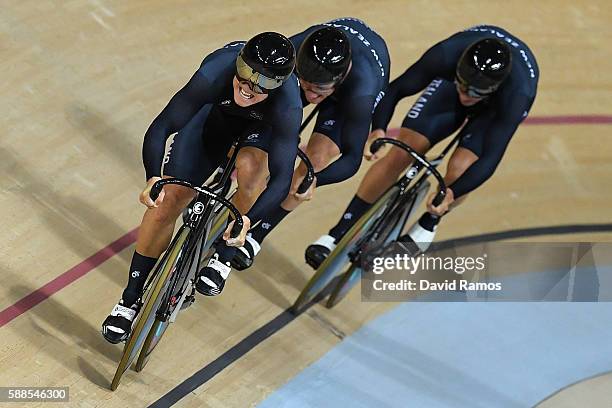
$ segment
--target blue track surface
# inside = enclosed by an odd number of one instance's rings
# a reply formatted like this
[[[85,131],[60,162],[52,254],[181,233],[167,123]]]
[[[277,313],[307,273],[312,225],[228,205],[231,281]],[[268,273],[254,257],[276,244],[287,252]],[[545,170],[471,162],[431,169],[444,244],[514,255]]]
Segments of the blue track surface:
[[[612,304],[608,303],[405,303],[367,324],[262,402],[258,407],[317,407],[530,407],[564,386],[612,369]]]

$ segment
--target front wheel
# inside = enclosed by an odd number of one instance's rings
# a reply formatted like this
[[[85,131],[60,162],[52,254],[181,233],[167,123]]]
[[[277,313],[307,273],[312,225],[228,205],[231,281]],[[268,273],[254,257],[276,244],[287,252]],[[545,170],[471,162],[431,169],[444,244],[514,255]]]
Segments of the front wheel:
[[[160,297],[169,301],[174,294],[167,292],[176,290],[173,286],[179,284],[178,288],[182,286],[181,278],[182,274],[187,273],[184,268],[189,266],[189,262],[186,262],[189,257],[186,253],[188,229],[184,228],[179,234],[181,236],[176,245],[177,251],[173,248],[166,264],[164,268],[169,270],[172,276],[168,280],[169,283],[165,293]],[[155,315],[154,321],[146,337],[135,365],[135,371],[140,372],[148,362],[151,354],[160,341],[171,321],[168,317],[162,318],[159,313]],[[166,308],[161,303],[156,312]],[[188,287],[183,290],[187,291]]]
[[[351,264],[346,272],[342,275],[337,284],[334,288],[326,304],[326,308],[331,308],[338,304],[348,293],[352,288],[359,280],[361,276],[361,268],[355,265],[356,264]]]
[[[156,317],[152,326],[145,340],[134,369],[137,373],[138,372],[142,371],[147,363],[152,352],[157,345],[161,339],[166,330],[169,325],[169,321],[164,321],[157,317]]]
[[[386,214],[386,219],[376,224],[378,230],[376,236],[371,240],[361,244],[364,250],[371,249],[385,245],[395,240],[399,237],[403,230],[407,220],[410,219],[425,198],[431,184],[426,181],[418,187],[414,193],[410,196],[402,206],[402,210],[394,211]],[[342,275],[333,289],[327,302],[326,307],[331,308],[338,304],[358,282],[361,276],[362,270],[361,266],[352,261],[347,271]]]
[[[154,323],[157,311],[164,297],[163,294],[167,289],[171,273],[176,260],[186,240],[188,233],[188,228],[182,228],[173,241],[169,250],[168,256],[164,256],[154,270],[154,277],[143,298],[144,299],[139,314],[128,339],[124,347],[122,356],[115,374],[111,383],[111,390],[116,390],[124,373],[136,357]]]
[[[298,313],[318,295],[322,293],[325,289],[332,281],[350,262],[348,255],[354,248],[377,219],[384,213],[386,208],[393,203],[400,193],[399,187],[393,186],[378,200],[371,207],[349,230],[340,241],[336,247],[319,267],[313,276],[302,291],[292,307],[293,313]]]

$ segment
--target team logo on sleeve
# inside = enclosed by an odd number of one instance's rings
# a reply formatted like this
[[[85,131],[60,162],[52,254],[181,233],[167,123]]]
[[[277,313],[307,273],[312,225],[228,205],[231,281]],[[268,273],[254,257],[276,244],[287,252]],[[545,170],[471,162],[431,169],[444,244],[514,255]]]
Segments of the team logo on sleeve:
[[[333,119],[329,119],[324,122],[323,123],[323,127],[329,128],[333,127],[336,121]]]

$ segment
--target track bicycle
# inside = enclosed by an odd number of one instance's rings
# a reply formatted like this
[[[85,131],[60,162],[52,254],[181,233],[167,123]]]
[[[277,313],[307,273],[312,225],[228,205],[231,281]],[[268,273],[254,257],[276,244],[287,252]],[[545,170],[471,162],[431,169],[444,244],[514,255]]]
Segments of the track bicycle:
[[[183,213],[183,223],[175,235],[169,246],[152,271],[145,284],[140,303],[140,311],[124,347],[121,359],[111,384],[111,389],[115,390],[118,386],[122,376],[139,354],[134,368],[138,373],[145,367],[151,354],[160,341],[170,324],[175,321],[179,312],[188,307],[195,301],[195,281],[201,264],[209,257],[212,246],[224,231],[230,214],[236,221],[231,232],[232,237],[238,236],[243,226],[242,217],[238,210],[229,201],[234,193],[230,177],[240,148],[240,142],[238,139],[232,146],[230,157],[224,168],[219,168],[209,186],[195,186],[186,181],[173,178],[158,180],[152,188],[150,195],[152,200],[156,200],[165,185],[172,184],[181,185],[195,190],[198,194]],[[314,168],[304,152],[298,149],[298,155],[307,167],[307,174],[297,190],[301,193],[307,191],[314,179]],[[312,113],[299,130],[305,128],[314,115]]]
[[[381,138],[372,143],[370,150],[374,154],[385,144],[391,144],[404,150],[414,158],[414,162],[393,186],[389,188],[347,232],[338,243],[336,247],[319,267],[300,294],[292,307],[293,313],[300,313],[309,303],[323,299],[329,295],[326,306],[333,307],[347,294],[360,278],[362,269],[361,264],[365,254],[396,240],[401,234],[407,222],[424,199],[430,187],[429,176],[433,175],[438,184],[438,192],[433,202],[434,206],[440,204],[444,198],[446,188],[443,178],[436,169],[448,153],[460,141],[457,135],[436,158],[430,161],[404,143],[395,139]]]

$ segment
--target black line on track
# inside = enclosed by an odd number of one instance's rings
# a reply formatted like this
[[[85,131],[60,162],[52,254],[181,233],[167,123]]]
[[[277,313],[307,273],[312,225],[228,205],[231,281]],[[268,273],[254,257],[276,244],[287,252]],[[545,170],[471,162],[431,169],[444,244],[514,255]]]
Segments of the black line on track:
[[[332,280],[324,290],[309,303],[303,307],[299,313],[295,313],[289,308],[285,310],[273,319],[250,334],[216,359],[195,373],[169,392],[153,403],[148,407],[170,407],[176,403],[185,396],[198,388],[234,362],[246,354],[255,347],[287,325],[297,317],[305,312],[311,307],[329,295],[331,291],[337,283],[340,278],[340,275]]]
[[[336,277],[324,290],[321,294],[303,308],[301,312],[296,314],[290,309],[286,309],[273,319],[250,334],[213,361],[198,371],[150,405],[149,407],[169,407],[173,405],[185,396],[204,384],[265,340],[286,326],[297,317],[302,314],[315,304],[325,298],[336,284],[339,277]],[[437,242],[436,250],[451,245],[456,246],[515,238],[520,238],[543,235],[558,235],[562,234],[612,232],[612,223],[606,224],[580,224],[538,227],[504,231],[475,235]]]

